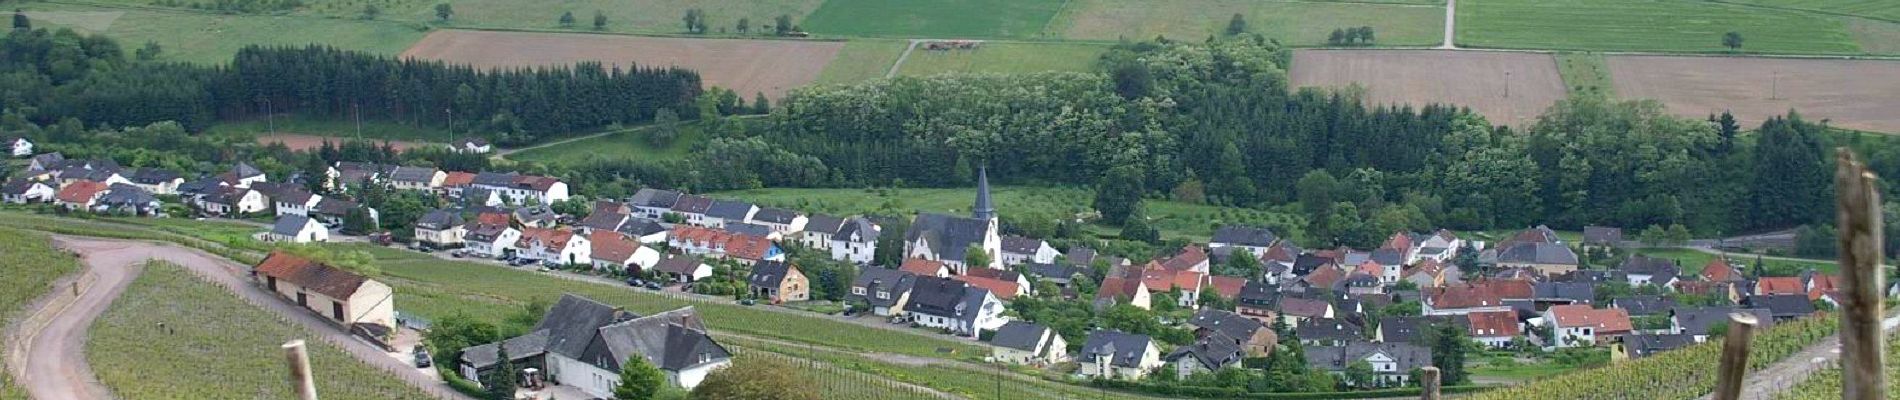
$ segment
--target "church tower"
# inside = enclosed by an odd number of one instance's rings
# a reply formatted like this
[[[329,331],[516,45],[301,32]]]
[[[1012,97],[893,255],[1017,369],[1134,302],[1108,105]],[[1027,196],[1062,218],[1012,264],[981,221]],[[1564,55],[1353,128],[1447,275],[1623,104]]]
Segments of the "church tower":
[[[972,210],[972,219],[994,222],[997,218],[996,211],[992,202],[991,194],[986,172],[986,167],[979,166],[977,188],[977,195]]]

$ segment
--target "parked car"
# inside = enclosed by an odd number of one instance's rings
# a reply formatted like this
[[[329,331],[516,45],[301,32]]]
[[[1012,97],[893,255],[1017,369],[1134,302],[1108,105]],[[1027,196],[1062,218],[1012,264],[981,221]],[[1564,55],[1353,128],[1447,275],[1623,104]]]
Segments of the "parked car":
[[[660,283],[648,281],[650,282],[645,282],[644,287],[650,290],[657,290],[661,289]]]
[[[451,256],[455,258],[462,258],[466,257],[466,252],[460,251],[453,251],[455,252],[451,252]]]
[[[626,282],[629,286],[638,287],[642,286],[646,283],[638,278],[633,277],[629,277]]]
[[[414,348],[413,355],[415,364],[417,368],[427,368],[432,367],[432,359],[429,353],[425,347],[419,345]]]
[[[747,299],[743,299],[738,302],[741,305],[749,306],[754,305],[757,303],[752,299],[748,298]]]

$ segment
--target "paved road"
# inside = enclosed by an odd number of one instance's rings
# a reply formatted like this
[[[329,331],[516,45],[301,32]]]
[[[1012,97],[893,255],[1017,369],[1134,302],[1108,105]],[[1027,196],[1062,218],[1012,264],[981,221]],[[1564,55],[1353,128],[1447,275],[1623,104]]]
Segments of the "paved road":
[[[140,266],[149,260],[162,260],[180,265],[222,286],[251,303],[286,317],[318,335],[310,339],[328,341],[365,363],[394,373],[398,378],[441,399],[471,400],[417,369],[379,349],[358,340],[314,314],[297,307],[250,283],[248,279],[248,267],[199,250],[144,242],[55,236],[57,246],[82,254],[88,272],[99,276],[96,283],[81,290],[79,300],[66,309],[55,311],[54,321],[45,328],[19,334],[34,337],[21,381],[36,399],[48,400],[109,398],[87,368],[83,354],[86,327],[102,313],[140,271]]]
[[[1837,334],[1823,339],[1803,350],[1755,372],[1749,373],[1741,393],[1739,400],[1770,400],[1782,392],[1804,381],[1811,375],[1824,369],[1838,367],[1841,354],[1840,338]],[[1883,329],[1890,332],[1900,323],[1900,314],[1883,320]],[[1709,400],[1713,398],[1709,395],[1705,395],[1699,400]]]
[[[129,285],[138,272],[137,267],[100,268],[90,256],[81,276],[91,276],[97,279],[84,286],[76,299],[68,292],[50,294],[17,333],[7,339],[9,351],[8,364],[19,383],[34,399],[47,400],[114,399],[110,390],[98,381],[87,365],[84,350],[89,327]],[[66,291],[72,287],[62,285],[55,290]]]

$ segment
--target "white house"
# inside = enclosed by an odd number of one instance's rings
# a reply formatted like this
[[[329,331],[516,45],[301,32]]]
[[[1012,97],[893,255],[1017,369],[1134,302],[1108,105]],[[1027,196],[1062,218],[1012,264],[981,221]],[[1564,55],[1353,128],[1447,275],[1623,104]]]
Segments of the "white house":
[[[478,381],[483,372],[500,363],[498,346],[505,347],[514,365],[543,365],[548,378],[563,385],[576,388],[590,396],[613,399],[613,389],[619,385],[620,367],[634,357],[640,357],[663,372],[669,385],[690,389],[701,383],[708,374],[730,364],[732,354],[710,336],[702,319],[691,306],[652,315],[642,316],[579,296],[564,295],[525,336],[463,349],[457,370],[466,378]]]
[[[154,168],[138,168],[128,178],[131,183],[155,195],[165,195],[176,194],[178,187],[184,183],[183,176],[173,171]]]
[[[503,173],[483,172],[476,175],[471,184],[472,188],[491,190],[497,193],[510,204],[528,204],[531,200],[534,204],[551,205],[569,198],[568,184],[552,177]]]
[[[1270,230],[1263,228],[1244,226],[1230,226],[1218,227],[1211,237],[1208,246],[1210,250],[1230,248],[1252,254],[1256,259],[1264,260],[1271,247],[1279,242],[1279,238]]]
[[[676,282],[689,283],[710,277],[712,273],[712,268],[698,259],[690,256],[668,256],[658,262],[653,268],[662,278]]]
[[[804,230],[809,221],[808,217],[801,213],[791,210],[767,207],[758,209],[745,222],[766,226],[774,233],[781,235],[790,235]]]
[[[466,222],[459,213],[451,210],[439,209],[431,211],[420,218],[414,224],[414,238],[417,243],[426,246],[439,249],[463,247],[467,233]]]
[[[323,225],[308,217],[297,215],[283,215],[274,223],[271,230],[265,236],[267,242],[306,243],[327,242],[329,238],[329,231]]]
[[[486,154],[492,151],[493,147],[486,139],[478,137],[470,137],[468,138],[459,139],[448,145],[451,151],[459,153],[480,154]]]
[[[395,328],[394,291],[387,285],[357,274],[283,252],[273,252],[253,268],[253,277],[266,288],[287,299],[293,299],[297,305],[323,316],[330,321],[351,329],[363,325],[381,326],[385,332]]]
[[[502,257],[516,252],[515,244],[521,239],[522,232],[504,224],[475,224],[468,227],[463,239],[466,252],[477,257],[490,258]]]
[[[524,228],[514,246],[517,251],[517,256],[533,260],[566,264],[581,264],[591,262],[591,252],[592,246],[589,239],[568,230],[540,228]]]
[[[655,267],[660,261],[661,255],[658,251],[644,246],[639,242],[626,237],[616,232],[596,230],[588,236],[592,247],[590,254],[592,266],[597,270],[639,272]]]
[[[24,138],[9,138],[7,139],[0,139],[0,145],[5,145],[9,149],[9,154],[14,157],[27,157],[33,155],[34,144]]]
[[[385,179],[393,188],[401,190],[431,190],[441,187],[447,176],[446,172],[434,168],[424,167],[399,166],[392,169],[385,175]]]
[[[1048,365],[1068,361],[1067,343],[1059,334],[1049,327],[1022,321],[1011,321],[1002,326],[992,338],[992,358],[995,362],[1031,365]]]
[[[961,281],[944,278],[923,276],[917,278],[904,310],[913,316],[916,324],[924,327],[944,329],[961,336],[978,337],[982,331],[998,329],[1009,320],[1001,314],[1005,307],[1001,300],[988,290]]]
[[[5,183],[0,189],[0,199],[7,203],[20,204],[35,202],[48,202],[53,200],[57,192],[53,187],[39,181],[19,180],[13,180]]]
[[[678,203],[682,194],[676,191],[647,188],[642,188],[631,197],[628,202],[634,209],[634,216],[651,220],[660,220]]]
[[[1004,265],[1019,265],[1029,263],[1048,264],[1054,262],[1056,256],[1060,254],[1056,249],[1049,245],[1046,241],[1018,236],[1010,235],[1001,237],[1001,252]]]
[[[1088,378],[1095,378],[1137,380],[1163,365],[1159,349],[1151,338],[1145,335],[1138,335],[1103,329],[1091,332],[1081,351],[1073,356],[1079,365],[1076,374]]]
[[[833,259],[865,265],[871,263],[875,254],[878,239],[881,233],[881,227],[862,217],[854,217],[844,221],[835,234],[829,235],[829,249]]]
[[[1559,348],[1592,346],[1601,342],[1630,333],[1632,329],[1632,322],[1624,309],[1618,308],[1595,309],[1585,304],[1551,306],[1543,315],[1546,323],[1551,324],[1552,340],[1551,345]]]
[[[323,196],[303,190],[286,190],[275,196],[269,196],[277,216],[292,215],[309,216],[316,206],[322,202]]]
[[[263,194],[255,190],[231,186],[220,186],[199,197],[197,204],[200,208],[207,213],[215,215],[235,215],[261,212],[267,209],[270,205]]]

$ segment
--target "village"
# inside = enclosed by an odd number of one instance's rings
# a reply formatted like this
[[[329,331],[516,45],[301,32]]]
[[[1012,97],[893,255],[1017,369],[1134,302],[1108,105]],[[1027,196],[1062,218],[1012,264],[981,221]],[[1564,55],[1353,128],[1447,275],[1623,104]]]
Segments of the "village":
[[[642,189],[629,198],[592,200],[579,215],[554,211],[573,197],[560,177],[339,162],[320,176],[272,177],[242,162],[220,175],[195,177],[153,168],[126,169],[109,160],[69,160],[56,153],[36,154],[25,139],[14,139],[9,154],[30,159],[28,169],[0,187],[5,203],[51,207],[55,212],[162,218],[267,219],[254,238],[277,243],[368,242],[505,267],[626,282],[626,290],[657,291],[828,314],[857,323],[923,330],[990,345],[989,362],[1060,370],[1077,379],[1176,383],[1200,379],[1228,369],[1257,368],[1277,350],[1296,343],[1308,368],[1331,373],[1347,386],[1370,389],[1416,385],[1417,370],[1443,362],[1444,337],[1467,341],[1458,351],[1530,354],[1589,353],[1617,360],[1640,358],[1722,337],[1730,313],[1752,314],[1766,324],[1796,320],[1839,306],[1838,277],[1808,269],[1792,276],[1768,276],[1742,259],[1716,256],[1692,274],[1675,260],[1627,252],[1642,245],[1614,227],[1586,227],[1577,241],[1545,226],[1530,227],[1487,242],[1453,231],[1395,232],[1377,249],[1305,248],[1265,227],[1230,225],[1159,258],[1133,259],[1081,247],[1057,248],[1043,239],[1003,234],[986,171],[980,168],[968,215],[918,213],[903,232],[887,232],[875,217],[814,214],[658,188]],[[560,298],[528,335],[464,349],[431,349],[461,354],[451,370],[478,384],[497,364],[525,368],[524,379],[571,387],[588,396],[612,397],[624,361],[637,355],[663,370],[670,385],[689,389],[732,359],[691,307],[642,316],[571,293]],[[399,330],[395,295],[385,284],[293,254],[275,251],[253,268],[257,283],[349,331],[380,343]],[[433,195],[454,206],[430,210],[401,235],[350,228],[358,220],[380,218],[351,195],[371,186]],[[880,238],[902,237],[902,263],[876,264]],[[798,255],[851,267],[821,278]],[[473,138],[451,146],[457,151],[480,154],[492,148]],[[1068,309],[1087,309],[1085,322],[1052,318]],[[1127,314],[1144,321],[1106,321]]]

